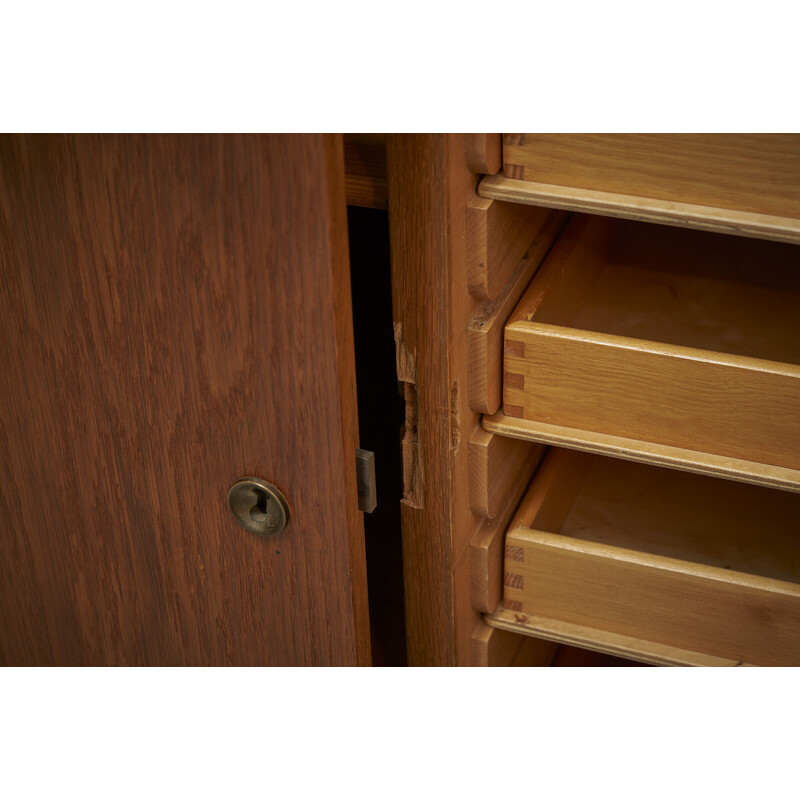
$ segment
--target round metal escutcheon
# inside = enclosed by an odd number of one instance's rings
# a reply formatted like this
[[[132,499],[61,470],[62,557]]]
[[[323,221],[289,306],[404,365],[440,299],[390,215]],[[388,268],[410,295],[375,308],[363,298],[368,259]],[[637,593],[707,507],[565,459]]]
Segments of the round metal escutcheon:
[[[260,536],[268,536],[278,534],[284,530],[290,519],[288,503],[283,495],[275,486],[258,478],[246,477],[238,480],[232,485],[228,493],[228,504],[237,522],[250,532]]]

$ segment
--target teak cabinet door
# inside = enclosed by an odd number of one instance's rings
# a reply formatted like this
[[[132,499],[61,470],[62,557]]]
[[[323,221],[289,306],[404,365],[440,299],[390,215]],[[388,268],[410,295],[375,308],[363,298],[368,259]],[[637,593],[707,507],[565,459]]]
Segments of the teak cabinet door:
[[[80,136],[0,136],[0,662],[7,665],[344,665],[370,662],[363,524],[357,505],[355,462],[357,426],[342,143],[336,136]],[[275,483],[289,501],[291,520],[284,533],[262,539],[237,525],[227,507],[227,489],[243,475]]]

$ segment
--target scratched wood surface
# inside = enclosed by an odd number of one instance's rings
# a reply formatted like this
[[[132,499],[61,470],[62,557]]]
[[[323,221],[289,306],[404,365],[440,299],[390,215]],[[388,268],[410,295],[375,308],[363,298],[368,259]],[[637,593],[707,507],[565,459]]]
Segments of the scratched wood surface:
[[[362,522],[357,507],[354,452],[357,436],[342,147],[340,137],[282,136],[6,136],[0,139],[0,526],[0,662],[22,665],[311,665],[368,663],[369,646]],[[288,498],[292,517],[286,532],[264,540],[236,525],[225,503],[229,485],[246,474],[273,481]]]
[[[450,432],[450,395],[447,364],[447,279],[444,231],[446,223],[443,204],[438,200],[444,175],[442,138],[431,135],[388,135],[387,140],[387,162],[393,310],[399,384],[406,403],[402,450],[403,468],[403,494],[401,516],[408,660],[410,666],[455,666],[452,553],[447,515],[438,510],[452,492],[449,468]],[[429,425],[430,418],[441,420],[438,426]]]

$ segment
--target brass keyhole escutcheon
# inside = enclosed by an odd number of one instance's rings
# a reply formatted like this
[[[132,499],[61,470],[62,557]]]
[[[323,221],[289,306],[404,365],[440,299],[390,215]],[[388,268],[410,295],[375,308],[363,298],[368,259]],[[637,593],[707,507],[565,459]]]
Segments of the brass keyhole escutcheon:
[[[277,534],[283,531],[288,523],[290,517],[288,504],[282,493],[273,485],[260,479],[248,477],[237,480],[228,492],[228,504],[237,522],[250,532],[260,536],[268,536]]]

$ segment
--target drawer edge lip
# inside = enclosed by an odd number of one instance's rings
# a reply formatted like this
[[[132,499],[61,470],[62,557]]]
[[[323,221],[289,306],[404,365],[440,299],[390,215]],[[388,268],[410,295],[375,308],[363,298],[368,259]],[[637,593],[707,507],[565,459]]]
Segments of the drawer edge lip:
[[[496,434],[538,442],[543,444],[602,455],[748,483],[787,491],[800,492],[800,470],[754,462],[661,444],[598,433],[591,431],[520,419],[498,412],[493,415],[483,417],[482,424],[485,430]]]
[[[505,326],[505,333],[527,334],[603,346],[678,359],[719,365],[778,375],[800,380],[800,365],[748,356],[739,355],[681,345],[677,345],[613,334],[609,334],[530,320],[519,320]],[[504,351],[504,361],[507,356]]]
[[[478,194],[486,198],[591,214],[614,217],[672,226],[694,228],[725,234],[772,240],[796,244],[800,242],[800,219],[708,206],[681,203],[653,198],[526,181],[495,175],[483,178],[478,186]]]
[[[493,614],[484,616],[485,623],[491,627],[520,634],[542,638],[564,644],[587,648],[612,655],[636,660],[657,666],[707,666],[714,667],[751,666],[755,665],[660,644],[617,634],[611,634],[601,630],[528,614],[519,615],[507,610],[501,604]],[[524,617],[524,621],[516,620],[517,615]]]
[[[689,576],[719,583],[725,586],[735,585],[746,589],[775,595],[779,594],[800,600],[800,584],[778,578],[767,577],[698,563],[673,557],[648,553],[612,544],[599,543],[550,532],[542,531],[522,527],[509,532],[515,537],[519,537],[532,544],[585,554],[611,561],[619,561],[665,572],[675,573],[683,577]]]

